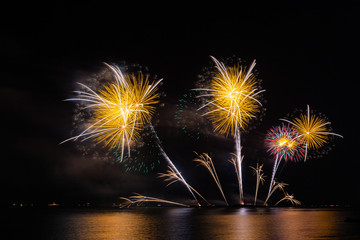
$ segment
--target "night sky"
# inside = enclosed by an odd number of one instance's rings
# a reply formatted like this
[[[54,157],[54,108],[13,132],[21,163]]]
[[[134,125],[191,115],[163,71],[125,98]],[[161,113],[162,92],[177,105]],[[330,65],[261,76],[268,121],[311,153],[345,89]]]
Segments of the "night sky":
[[[76,204],[86,202],[97,204],[106,204],[119,201],[118,196],[127,196],[134,192],[172,199],[191,199],[190,195],[180,183],[167,188],[155,174],[166,171],[166,163],[162,160],[152,173],[128,172],[99,146],[89,155],[85,155],[75,143],[58,144],[71,136],[74,104],[63,100],[70,97],[78,82],[105,67],[102,62],[119,63],[133,63],[148,67],[150,73],[164,79],[160,91],[166,94],[160,99],[164,106],[160,107],[156,116],[157,123],[156,128],[166,150],[190,184],[213,200],[221,202],[221,197],[205,169],[197,168],[191,160],[194,156],[193,151],[208,152],[212,155],[225,191],[231,202],[236,203],[237,192],[236,179],[232,167],[226,162],[230,152],[234,151],[232,139],[214,135],[205,137],[202,141],[190,141],[181,135],[181,130],[173,124],[177,101],[194,86],[203,67],[211,66],[210,55],[223,59],[235,55],[250,64],[254,58],[257,62],[256,69],[266,91],[264,95],[266,111],[257,127],[244,135],[244,185],[245,197],[254,194],[254,177],[249,166],[264,162],[265,174],[270,178],[272,162],[262,142],[268,128],[281,123],[278,119],[298,108],[305,109],[307,104],[328,117],[335,132],[343,135],[344,139],[336,138],[331,150],[321,158],[295,163],[287,163],[279,178],[290,185],[287,190],[306,205],[317,204],[357,204],[360,200],[360,188],[357,182],[359,171],[358,88],[358,20],[359,4],[351,3],[332,4],[328,2],[307,4],[296,1],[282,2],[270,2],[265,5],[250,1],[233,6],[219,2],[196,5],[179,2],[164,5],[116,4],[103,1],[86,1],[76,4],[71,1],[50,1],[47,5],[28,3],[24,5],[18,3],[5,7],[1,19],[1,81],[0,96],[2,105],[1,180],[1,204],[5,206],[15,202],[45,204],[53,201],[65,204]],[[267,182],[259,196],[263,198],[267,188]],[[212,186],[213,191],[208,191],[207,186]]]

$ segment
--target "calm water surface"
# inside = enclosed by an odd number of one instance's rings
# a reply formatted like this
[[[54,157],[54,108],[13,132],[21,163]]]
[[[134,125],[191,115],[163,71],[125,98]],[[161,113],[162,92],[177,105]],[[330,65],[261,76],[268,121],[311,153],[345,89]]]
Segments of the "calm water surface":
[[[224,239],[228,240],[235,239],[272,239],[276,240],[289,239],[360,239],[360,221],[345,221],[345,219],[360,220],[360,212],[349,209],[302,209],[280,208],[222,208],[206,209],[184,208],[142,208],[140,209],[113,210],[79,209],[54,209],[43,211],[16,209],[5,211],[1,218],[2,235],[9,239],[23,239],[70,240],[137,239]]]

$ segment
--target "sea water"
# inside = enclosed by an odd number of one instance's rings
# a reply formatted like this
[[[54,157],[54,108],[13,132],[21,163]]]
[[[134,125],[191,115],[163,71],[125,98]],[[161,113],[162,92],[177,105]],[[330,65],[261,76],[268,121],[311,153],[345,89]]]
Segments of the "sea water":
[[[236,239],[272,239],[276,240],[301,239],[360,239],[360,211],[351,209],[315,209],[293,208],[136,208],[132,209],[48,209],[44,210],[28,209],[7,209],[1,217],[2,239],[72,240],[151,239],[204,239],[208,240],[217,239],[231,240]]]

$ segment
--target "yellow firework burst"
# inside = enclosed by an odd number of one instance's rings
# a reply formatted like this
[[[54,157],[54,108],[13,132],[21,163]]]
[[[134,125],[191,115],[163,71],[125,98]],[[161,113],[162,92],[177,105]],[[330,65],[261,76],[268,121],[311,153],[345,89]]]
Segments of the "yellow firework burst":
[[[324,145],[328,141],[328,137],[326,133],[327,132],[327,128],[325,120],[315,115],[311,115],[301,114],[300,117],[294,119],[294,124],[296,124],[297,128],[297,130],[301,136],[307,144],[309,148],[311,148],[315,149],[320,147]]]
[[[150,84],[148,75],[144,76],[141,72],[137,75],[133,75],[135,74],[125,76],[126,80],[129,84],[130,93],[133,104],[133,112],[135,113],[137,121],[142,124],[146,123],[150,121],[152,116],[155,111],[155,106],[159,101],[159,94],[156,92],[157,88],[156,86],[160,83],[161,80],[154,84]]]
[[[79,101],[84,103],[86,109],[90,109],[92,116],[88,122],[87,127],[83,132],[76,136],[66,140],[76,140],[80,138],[84,140],[91,138],[95,139],[98,143],[102,142],[107,146],[111,148],[116,147],[121,148],[123,152],[126,145],[129,152],[131,142],[136,140],[143,125],[150,121],[155,109],[155,104],[158,103],[159,94],[157,92],[157,87],[161,80],[153,84],[150,84],[148,77],[141,74],[124,75],[118,67],[113,65],[107,65],[111,70],[115,80],[104,85],[102,89],[97,92],[82,84],[80,84],[86,91],[77,91],[80,97],[67,99],[73,101]]]
[[[330,122],[328,122],[319,116],[314,114],[311,114],[309,105],[307,105],[307,110],[306,114],[300,114],[300,116],[291,121],[284,119],[280,119],[289,123],[295,126],[296,130],[299,134],[299,138],[300,136],[306,144],[306,148],[316,149],[321,147],[325,145],[329,140],[328,136],[331,135],[342,137],[341,135],[334,133],[329,131]]]
[[[94,134],[101,133],[96,138],[98,142],[103,142],[111,147],[120,146],[125,143],[130,143],[131,140],[135,141],[139,135],[138,132],[144,124],[146,124],[151,118],[155,110],[155,105],[158,101],[159,94],[156,93],[156,88],[149,84],[148,76],[145,76],[141,73],[137,75],[124,75],[126,86],[112,83],[105,86],[103,90],[100,90],[98,96],[102,103],[98,104],[93,107],[94,117],[92,120],[94,126],[91,130]]]
[[[246,127],[249,122],[260,110],[261,104],[257,99],[258,94],[262,92],[258,90],[258,83],[251,72],[255,65],[255,60],[247,71],[245,67],[237,65],[230,67],[226,66],[221,62],[212,57],[213,61],[215,62],[217,71],[210,83],[208,89],[197,89],[206,91],[207,93],[201,96],[209,98],[207,102],[203,107],[206,107],[207,112],[203,115],[207,115],[214,125],[214,130],[222,134],[229,134],[234,135],[237,131]]]

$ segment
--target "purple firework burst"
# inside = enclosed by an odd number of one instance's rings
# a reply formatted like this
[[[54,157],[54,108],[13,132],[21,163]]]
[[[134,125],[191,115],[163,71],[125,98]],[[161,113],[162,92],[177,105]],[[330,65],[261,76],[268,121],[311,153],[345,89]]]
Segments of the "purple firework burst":
[[[296,130],[291,126],[286,124],[282,124],[271,128],[267,133],[265,139],[265,144],[268,150],[267,151],[276,158],[281,159],[294,161],[304,158],[305,152],[305,144],[299,136]]]

